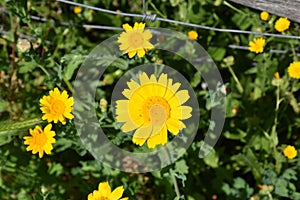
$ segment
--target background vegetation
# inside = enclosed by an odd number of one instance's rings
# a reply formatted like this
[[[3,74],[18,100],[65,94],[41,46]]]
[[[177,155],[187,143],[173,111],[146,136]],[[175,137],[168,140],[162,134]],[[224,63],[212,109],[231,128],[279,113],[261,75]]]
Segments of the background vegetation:
[[[188,64],[160,52],[153,52],[141,59],[130,60],[127,56],[121,58],[123,65],[117,66],[106,71],[99,90],[99,100],[104,97],[109,102],[112,89],[119,76],[135,65],[159,60],[174,68],[185,69],[180,71],[189,80],[197,95],[200,106],[201,119],[198,133],[193,143],[184,156],[175,163],[159,171],[143,174],[130,174],[109,168],[96,161],[82,144],[71,120],[65,126],[57,124],[54,128],[57,134],[52,155],[46,155],[41,159],[27,151],[22,137],[28,134],[28,130],[38,124],[45,126],[39,106],[39,99],[56,86],[72,95],[72,83],[76,75],[76,71],[92,49],[102,41],[120,32],[62,25],[63,21],[73,24],[94,24],[121,27],[123,23],[132,24],[140,19],[112,15],[87,9],[74,13],[74,6],[52,1],[1,0],[0,15],[0,147],[0,199],[54,199],[87,199],[87,195],[97,188],[99,182],[108,181],[113,188],[124,184],[125,191],[123,196],[132,199],[186,199],[190,200],[213,199],[300,199],[299,158],[289,159],[284,156],[283,150],[288,144],[300,149],[299,81],[288,76],[287,69],[291,62],[299,60],[299,40],[294,39],[266,38],[267,43],[263,53],[255,54],[247,50],[249,41],[258,36],[195,29],[198,33],[198,42],[206,49],[217,65],[228,88],[226,122],[220,139],[214,149],[213,153],[203,159],[198,158],[199,147],[209,124],[210,112],[208,91],[202,87],[203,80],[189,68]],[[155,13],[160,17],[214,27],[275,33],[274,24],[278,16],[270,15],[268,22],[260,20],[258,11],[219,0],[170,0],[147,0],[147,10],[151,13]],[[77,0],[79,2],[98,7],[132,13],[142,13],[142,4],[139,0],[119,1]],[[186,33],[194,28],[156,21],[147,23],[147,27],[162,27]],[[120,130],[112,129],[108,135],[119,145],[130,145],[130,139],[119,134]],[[113,119],[109,105],[106,112],[101,111],[100,104],[97,113],[104,124],[112,124]],[[282,34],[299,35],[299,24],[291,22],[290,29]],[[50,20],[42,22],[31,19],[30,15],[39,16]],[[179,188],[176,194],[171,174],[175,175]],[[233,45],[244,46],[245,49],[232,48]],[[275,71],[279,73],[280,77],[274,78]]]

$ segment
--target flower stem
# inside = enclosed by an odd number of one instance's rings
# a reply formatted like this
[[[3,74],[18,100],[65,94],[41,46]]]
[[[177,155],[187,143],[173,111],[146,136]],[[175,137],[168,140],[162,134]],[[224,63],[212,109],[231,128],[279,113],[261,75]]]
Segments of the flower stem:
[[[243,87],[239,81],[235,73],[231,67],[232,66],[228,66],[229,71],[233,77],[235,81],[237,84],[237,88],[240,93],[243,93],[244,90]]]
[[[175,173],[171,167],[169,171],[172,179],[172,180],[176,194],[177,198],[179,199],[181,198],[181,194],[180,193],[179,188],[175,175]],[[166,152],[167,158],[169,162],[169,164],[172,164],[172,162],[169,152],[167,148],[164,148],[164,149]]]

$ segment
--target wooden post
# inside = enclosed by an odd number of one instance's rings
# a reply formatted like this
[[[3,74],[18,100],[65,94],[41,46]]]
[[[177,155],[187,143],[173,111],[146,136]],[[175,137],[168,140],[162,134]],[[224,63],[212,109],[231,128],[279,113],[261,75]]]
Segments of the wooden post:
[[[250,7],[259,10],[268,12],[281,17],[286,17],[291,20],[300,23],[300,0],[228,0],[248,7]]]

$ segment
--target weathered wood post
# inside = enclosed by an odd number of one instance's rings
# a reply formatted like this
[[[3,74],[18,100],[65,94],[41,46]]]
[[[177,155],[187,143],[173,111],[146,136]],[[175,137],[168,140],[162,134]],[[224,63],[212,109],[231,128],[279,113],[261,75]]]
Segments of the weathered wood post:
[[[300,0],[228,0],[248,7],[250,7],[259,10],[268,12],[278,16],[285,17],[293,21],[300,23]]]

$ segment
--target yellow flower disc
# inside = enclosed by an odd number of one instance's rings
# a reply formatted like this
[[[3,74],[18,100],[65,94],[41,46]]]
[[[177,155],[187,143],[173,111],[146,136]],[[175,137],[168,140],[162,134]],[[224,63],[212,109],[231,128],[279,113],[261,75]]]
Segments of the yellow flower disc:
[[[291,63],[289,67],[288,68],[288,73],[291,78],[300,79],[300,62],[298,61],[299,62],[295,62]]]
[[[269,13],[265,11],[264,11],[260,13],[260,19],[264,21],[267,21],[269,17]]]
[[[290,25],[290,21],[286,18],[282,18],[282,17],[278,19],[275,23],[275,28],[278,32],[282,32],[288,29]]]
[[[297,155],[297,151],[294,146],[288,145],[283,151],[284,154],[287,158],[292,159],[296,157]]]
[[[30,145],[25,149],[28,151],[32,151],[33,154],[39,153],[39,157],[42,158],[45,151],[46,154],[50,154],[53,148],[52,144],[56,142],[55,138],[54,140],[55,132],[53,131],[51,131],[52,125],[50,124],[48,124],[43,131],[40,126],[36,126],[34,129],[30,129],[29,131],[31,135],[32,136],[27,136],[23,137],[25,146],[26,145]]]
[[[155,47],[148,41],[153,37],[149,29],[144,31],[145,25],[145,23],[139,23],[135,22],[133,29],[129,24],[123,24],[123,29],[124,27],[125,32],[121,33],[121,34],[118,38],[118,43],[120,43],[119,47],[122,52],[123,50],[123,54],[128,54],[129,58],[130,58],[134,57],[137,53],[138,57],[143,57],[147,51]]]
[[[254,40],[249,42],[249,50],[252,52],[258,53],[262,53],[264,49],[265,41],[265,39],[261,37],[262,38],[254,38]]]
[[[188,32],[188,37],[192,40],[197,40],[198,36],[198,33],[195,31],[193,30]]]
[[[181,84],[179,83],[173,83],[172,79],[168,78],[166,74],[161,74],[157,81],[156,77],[152,74],[149,78],[145,72],[139,76],[140,84],[132,80],[127,83],[129,88],[124,90],[122,93],[128,100],[116,100],[116,118],[117,122],[124,122],[124,124],[121,128],[123,132],[135,131],[132,140],[136,144],[142,146],[147,140],[148,148],[154,148],[157,144],[165,145],[167,142],[167,132],[170,131],[173,135],[177,135],[179,131],[186,127],[182,120],[187,119],[191,117],[192,107],[182,105],[190,98],[188,90],[178,90]]]
[[[74,117],[71,113],[73,104],[73,97],[69,97],[66,91],[63,91],[61,94],[58,89],[59,88],[53,88],[55,89],[49,92],[49,96],[44,96],[40,101],[41,110],[44,114],[42,118],[43,120],[47,120],[49,122],[55,121],[53,122],[56,123],[59,121],[63,124],[66,124],[66,118],[71,119],[75,118]]]
[[[108,182],[101,182],[103,183],[99,183],[98,190],[94,190],[92,194],[91,192],[88,196],[88,200],[128,200],[128,197],[124,198],[121,198],[123,194],[124,190],[123,186],[121,186],[117,187],[114,191],[111,192],[111,188]]]

